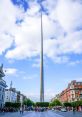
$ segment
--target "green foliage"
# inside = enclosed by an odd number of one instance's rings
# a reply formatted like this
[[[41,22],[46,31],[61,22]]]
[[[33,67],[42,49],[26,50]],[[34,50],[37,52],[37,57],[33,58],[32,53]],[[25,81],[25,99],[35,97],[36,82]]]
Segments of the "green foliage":
[[[82,106],[82,100],[78,101],[76,101],[71,103],[73,107]]]
[[[72,107],[76,107],[77,106],[76,102],[71,102]]]
[[[82,106],[82,100],[73,102],[68,103],[70,102],[65,102],[64,105],[65,107],[70,106],[75,107]]]
[[[49,102],[36,102],[36,106],[43,107],[48,107],[49,106]]]
[[[6,102],[5,105],[5,107],[12,107],[12,103],[10,102]]]
[[[82,100],[78,101],[76,101],[76,105],[78,106],[82,106]]]
[[[66,107],[71,107],[73,105],[69,102],[66,102],[62,104]]]
[[[27,106],[34,106],[35,105],[33,101],[28,98],[29,99],[24,100],[23,104]]]
[[[56,99],[54,100],[48,105],[53,106],[62,106],[62,103],[58,100]]]
[[[21,104],[19,103],[6,102],[5,105],[5,107],[8,107],[19,108]]]

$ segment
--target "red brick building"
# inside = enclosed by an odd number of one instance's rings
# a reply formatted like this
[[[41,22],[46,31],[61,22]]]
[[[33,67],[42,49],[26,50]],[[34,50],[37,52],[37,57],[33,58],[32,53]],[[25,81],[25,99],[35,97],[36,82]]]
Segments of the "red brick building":
[[[70,82],[72,83],[69,83],[67,88],[60,93],[58,99],[59,97],[59,99],[62,103],[65,102],[70,102],[77,101],[82,99],[82,82],[78,82],[75,80],[73,81]]]

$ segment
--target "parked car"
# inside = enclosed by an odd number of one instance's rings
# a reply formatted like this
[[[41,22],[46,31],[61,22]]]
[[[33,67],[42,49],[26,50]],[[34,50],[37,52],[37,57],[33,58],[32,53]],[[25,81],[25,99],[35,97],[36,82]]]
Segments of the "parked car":
[[[68,111],[64,108],[62,108],[61,110],[62,112],[66,112]]]

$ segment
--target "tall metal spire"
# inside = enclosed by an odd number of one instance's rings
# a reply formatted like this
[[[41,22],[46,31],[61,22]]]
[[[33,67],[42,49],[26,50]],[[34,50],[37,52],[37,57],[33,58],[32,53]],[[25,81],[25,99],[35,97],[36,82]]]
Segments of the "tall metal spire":
[[[41,11],[41,56],[40,60],[41,58],[40,69],[40,83],[41,81],[40,88],[40,102],[44,102],[44,75],[43,62],[43,28],[42,15],[42,8]]]

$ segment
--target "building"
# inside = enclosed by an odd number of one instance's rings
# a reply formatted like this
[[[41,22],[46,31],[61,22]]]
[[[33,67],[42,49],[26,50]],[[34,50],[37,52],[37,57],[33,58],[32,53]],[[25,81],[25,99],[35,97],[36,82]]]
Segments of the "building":
[[[76,80],[72,80],[74,81],[70,81],[72,82],[68,84],[67,88],[62,91],[58,96],[59,97],[56,96],[55,98],[59,99],[62,103],[66,102],[70,102],[77,101],[82,99],[82,82],[77,82]]]
[[[6,82],[2,79],[0,79],[0,108],[3,108],[4,106],[5,93],[5,88],[7,87]]]
[[[5,102],[14,102],[12,103],[17,102],[17,92],[15,88],[12,88],[12,82],[11,80],[10,87],[9,89],[5,89]]]
[[[5,92],[5,102],[14,102],[12,103],[17,102],[17,93],[15,88],[9,88],[11,89],[6,89]]]
[[[3,108],[4,106],[5,93],[5,88],[7,87],[6,82],[1,78],[5,76],[4,72],[3,71],[3,64],[0,68],[0,108]]]
[[[24,101],[25,100],[28,98],[22,94],[20,94],[20,102],[22,106]]]
[[[14,88],[12,88],[12,83],[11,81],[10,88],[9,89],[5,89],[5,102],[10,102],[15,103],[16,102],[21,103],[22,106],[24,99],[26,99],[26,95],[25,97],[23,94],[22,95],[20,91],[18,91]]]
[[[58,94],[53,98],[51,99],[51,103],[52,102],[57,99],[58,100],[60,100],[60,94]]]
[[[82,82],[78,82],[75,80],[73,81],[70,82],[72,83],[69,83],[67,88],[61,92],[60,97],[60,101],[63,102],[70,102],[77,101],[82,99]]]

